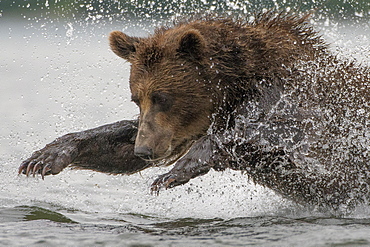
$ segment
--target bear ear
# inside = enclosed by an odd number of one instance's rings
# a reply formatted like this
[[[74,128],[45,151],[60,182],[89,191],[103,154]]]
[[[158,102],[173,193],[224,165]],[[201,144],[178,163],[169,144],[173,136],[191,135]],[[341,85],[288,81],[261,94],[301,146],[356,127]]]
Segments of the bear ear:
[[[109,38],[110,46],[113,52],[120,57],[127,60],[128,61],[130,61],[130,58],[134,55],[136,51],[136,47],[135,47],[140,41],[140,39],[135,37],[131,37],[119,31],[113,31],[112,33],[111,31]]]
[[[183,33],[180,38],[179,46],[177,50],[178,52],[183,54],[186,55],[190,55],[190,57],[194,58],[199,59],[205,48],[205,41],[203,36],[198,30],[194,29],[190,29]]]

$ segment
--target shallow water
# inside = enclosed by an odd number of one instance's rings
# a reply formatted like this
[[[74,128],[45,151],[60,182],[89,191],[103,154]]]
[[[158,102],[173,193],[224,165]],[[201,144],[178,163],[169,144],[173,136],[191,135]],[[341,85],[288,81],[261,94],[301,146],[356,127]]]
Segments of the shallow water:
[[[105,25],[80,27],[70,23],[56,22],[45,27],[43,23],[33,23],[8,20],[2,20],[0,27],[1,58],[0,63],[1,85],[0,96],[1,101],[0,112],[2,117],[0,135],[0,245],[9,246],[212,246],[240,246],[251,245],[274,246],[349,246],[370,245],[370,208],[366,206],[360,207],[351,215],[344,217],[328,215],[297,206],[265,188],[252,184],[246,176],[234,171],[214,172],[193,180],[189,184],[165,191],[156,196],[150,195],[149,186],[156,176],[164,172],[167,168],[153,168],[131,176],[113,176],[87,171],[66,170],[57,176],[47,177],[44,182],[41,178],[17,176],[17,168],[21,161],[56,137],[69,132],[82,130],[123,119],[132,119],[137,113],[137,109],[129,100],[128,79],[129,65],[118,58],[108,49],[107,34],[120,26]],[[329,41],[334,42],[333,51],[340,47],[340,55],[354,56],[364,63],[369,63],[370,33],[368,25],[356,25],[345,28],[330,26],[320,26]],[[132,30],[133,34],[142,35],[146,30]]]
[[[19,245],[28,246],[33,245],[58,246],[101,246],[105,245],[114,246],[240,246],[252,245],[273,246],[333,246],[337,245],[347,246],[369,245],[369,233],[370,219],[341,219],[318,217],[293,218],[270,216],[233,218],[228,220],[219,218],[205,219],[190,218],[168,219],[131,214],[107,215],[103,218],[98,212],[84,217],[99,219],[99,222],[88,222],[78,223],[54,211],[50,211],[40,207],[21,206],[10,209],[2,209],[0,215],[8,215],[2,218],[2,232],[6,235],[0,242],[1,244],[10,246]]]

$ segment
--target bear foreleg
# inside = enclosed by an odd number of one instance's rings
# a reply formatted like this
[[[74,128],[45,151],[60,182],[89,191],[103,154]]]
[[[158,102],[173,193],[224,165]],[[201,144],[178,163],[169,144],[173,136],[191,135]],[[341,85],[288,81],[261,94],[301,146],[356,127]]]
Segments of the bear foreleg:
[[[42,149],[33,153],[31,157],[23,161],[19,169],[19,173],[23,173],[27,175],[40,173],[43,179],[45,175],[53,174],[54,175],[59,173],[65,168],[70,165],[76,168],[83,169],[89,169],[101,172],[117,174],[131,174],[139,171],[151,165],[150,164],[134,155],[134,142],[137,132],[137,120],[131,121],[122,121],[102,126],[92,129],[80,132],[65,135],[48,144]]]
[[[212,167],[213,152],[214,144],[212,140],[212,136],[204,136],[195,142],[187,153],[183,157],[178,160],[174,166],[169,172],[162,175],[157,178],[153,183],[151,187],[151,191],[158,194],[161,188],[170,188],[187,183],[191,179],[205,174],[209,172]]]

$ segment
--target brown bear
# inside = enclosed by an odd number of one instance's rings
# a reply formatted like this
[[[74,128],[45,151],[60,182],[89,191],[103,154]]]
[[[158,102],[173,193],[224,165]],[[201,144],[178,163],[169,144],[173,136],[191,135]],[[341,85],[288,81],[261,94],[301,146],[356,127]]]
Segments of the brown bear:
[[[331,54],[326,43],[306,22],[308,15],[300,17],[287,13],[270,12],[256,15],[252,22],[221,17],[211,16],[179,22],[170,27],[162,27],[155,30],[154,34],[146,38],[131,37],[118,31],[111,32],[109,40],[114,53],[131,63],[130,87],[133,101],[140,107],[139,120],[124,121],[61,137],[35,153],[21,164],[18,173],[47,175],[56,174],[69,165],[80,168],[115,174],[131,174],[151,166],[175,164],[172,170],[156,179],[151,187],[156,193],[161,188],[170,188],[187,182],[192,178],[205,174],[212,168],[216,170],[232,169],[245,171],[254,182],[268,187],[298,203],[308,204],[335,209],[341,208],[350,209],[358,203],[368,202],[370,192],[370,73],[368,68],[346,60],[341,60]]]

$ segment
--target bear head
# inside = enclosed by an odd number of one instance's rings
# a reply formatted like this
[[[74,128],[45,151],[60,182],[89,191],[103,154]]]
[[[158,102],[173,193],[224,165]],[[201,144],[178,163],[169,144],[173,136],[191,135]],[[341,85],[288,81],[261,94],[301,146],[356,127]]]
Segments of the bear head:
[[[119,31],[113,31],[109,37],[111,49],[116,54],[131,63],[130,80],[130,86],[132,97],[132,101],[136,103],[140,109],[139,125],[135,145],[135,155],[151,161],[157,161],[181,156],[189,147],[193,141],[206,134],[211,122],[210,118],[214,110],[213,95],[208,85],[210,83],[208,78],[202,74],[203,60],[207,51],[206,42],[200,31],[186,27],[174,29],[162,29],[156,30],[155,34],[146,38],[131,37]]]

